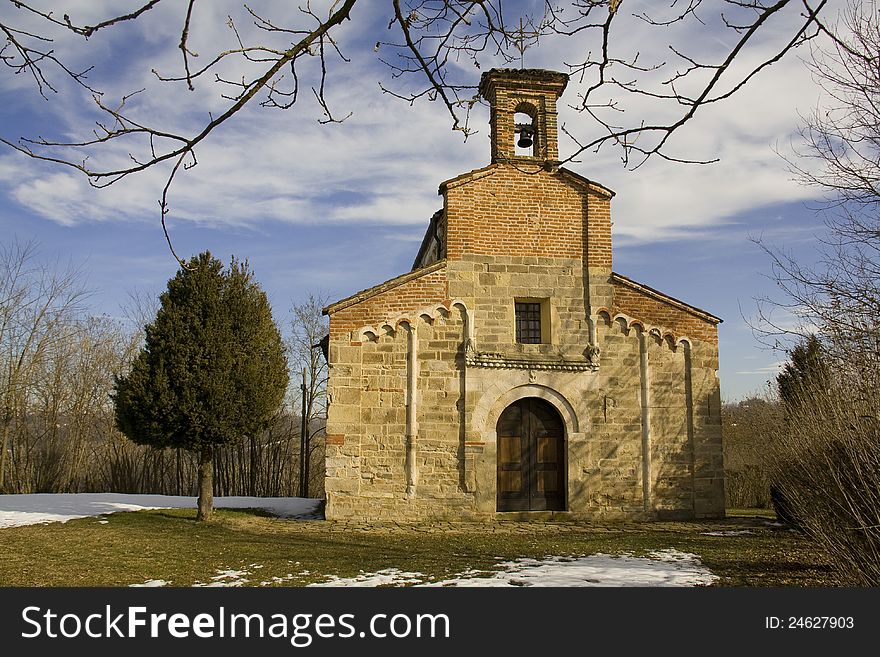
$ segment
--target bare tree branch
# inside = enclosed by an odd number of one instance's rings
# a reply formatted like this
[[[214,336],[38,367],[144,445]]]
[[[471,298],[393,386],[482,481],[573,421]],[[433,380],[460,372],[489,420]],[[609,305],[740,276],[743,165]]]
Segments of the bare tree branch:
[[[792,255],[764,243],[760,243],[771,260],[771,278],[776,282],[780,298],[764,299],[758,309],[757,334],[774,338],[816,333],[821,336],[830,356],[846,362],[864,379],[880,374],[880,169],[880,69],[877,62],[880,49],[880,22],[875,1],[851,3],[838,25],[821,24],[821,32],[832,36],[829,46],[812,48],[810,66],[824,93],[816,109],[804,118],[800,133],[805,145],[794,150],[794,155],[784,155],[793,174],[804,184],[816,188],[824,194],[825,235],[817,239],[816,265],[805,265]],[[797,319],[795,327],[773,321],[773,311],[781,311]]]
[[[624,0],[546,0],[532,13],[516,0],[393,0],[384,4],[342,0],[304,0],[293,10],[287,5],[274,16],[237,0],[228,0],[227,24],[233,43],[197,54],[193,46],[210,26],[208,7],[189,0],[185,3],[141,2],[131,11],[89,24],[40,8],[37,3],[8,0],[0,6],[0,32],[6,39],[0,58],[10,73],[27,73],[43,98],[60,91],[62,79],[89,91],[104,119],[97,121],[92,138],[0,137],[1,141],[25,156],[67,166],[83,173],[96,188],[155,167],[169,167],[160,206],[163,225],[169,210],[167,192],[179,170],[195,165],[195,148],[252,102],[273,109],[291,109],[302,97],[299,86],[306,83],[322,115],[320,123],[344,121],[354,109],[354,102],[340,111],[330,106],[328,93],[338,67],[356,58],[376,57],[387,66],[390,79],[379,80],[380,91],[411,103],[424,100],[440,102],[450,119],[452,129],[470,136],[469,113],[477,102],[478,71],[487,66],[524,66],[528,56],[546,42],[570,44],[561,63],[582,87],[575,109],[586,119],[563,128],[574,144],[562,164],[604,148],[618,148],[623,165],[635,169],[654,156],[673,162],[708,163],[716,159],[675,152],[672,139],[703,107],[727,101],[769,67],[817,36],[835,42],[837,35],[822,22],[828,0],[725,0],[711,5],[700,0],[682,0],[635,15],[626,13]],[[226,104],[190,129],[171,128],[125,101],[136,97],[145,101],[161,93],[161,86],[149,86],[138,95],[126,93],[117,108],[107,101],[98,85],[87,78],[95,69],[78,70],[66,64],[62,36],[71,34],[87,38],[110,27],[153,20],[178,21],[180,70],[161,73],[153,67],[156,82],[196,89],[199,82],[216,83]],[[357,4],[367,11],[388,11],[387,34],[368,34],[345,42],[350,53],[342,54],[342,27]],[[693,31],[710,32],[723,47],[714,59],[694,53]],[[762,35],[772,35],[777,45],[770,53],[746,68],[738,66]],[[627,99],[650,98],[658,111],[634,111]],[[116,153],[120,147],[128,151],[127,165],[112,159],[105,165],[102,153]],[[781,16],[787,17],[782,29],[774,33],[767,26]],[[665,49],[641,52],[648,43],[666,43]],[[246,22],[232,18],[244,14]]]

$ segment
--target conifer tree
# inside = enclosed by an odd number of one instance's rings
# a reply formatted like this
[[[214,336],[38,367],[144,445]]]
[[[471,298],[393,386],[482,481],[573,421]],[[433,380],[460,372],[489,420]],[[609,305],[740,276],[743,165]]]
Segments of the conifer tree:
[[[198,520],[209,520],[213,507],[213,460],[215,447],[231,444],[265,430],[282,401],[289,378],[283,344],[266,296],[253,277],[246,261],[240,262],[233,258],[228,269],[208,252],[196,256],[177,272],[160,298],[160,308],[154,321],[145,327],[145,344],[127,375],[116,378],[114,398],[116,426],[133,442],[158,448],[184,448],[199,455],[199,479]]]
[[[808,390],[822,390],[827,389],[830,377],[829,366],[825,357],[822,344],[817,335],[810,335],[790,351],[790,361],[784,365],[783,369],[777,376],[777,387],[781,400],[789,407],[801,402]]]

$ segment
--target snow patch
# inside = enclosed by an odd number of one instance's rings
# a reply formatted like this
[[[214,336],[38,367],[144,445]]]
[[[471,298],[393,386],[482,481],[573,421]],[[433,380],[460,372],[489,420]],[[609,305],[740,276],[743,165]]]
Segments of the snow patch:
[[[245,577],[251,573],[247,569],[238,570],[230,569],[222,570],[215,571],[217,574],[211,577],[210,583],[195,583],[193,587],[240,587],[245,585],[250,581]]]
[[[270,580],[263,581],[259,582],[261,587],[276,585],[293,580],[297,576],[291,573],[289,573],[282,577],[276,576],[272,576]]]
[[[401,571],[395,568],[391,568],[372,573],[363,573],[351,578],[341,578],[331,575],[326,582],[309,584],[308,586],[339,587],[368,587],[391,586],[401,586],[409,584],[422,584],[426,576],[422,573]]]
[[[628,555],[597,554],[579,557],[549,557],[542,560],[523,558],[498,564],[505,570],[493,573],[470,569],[450,579],[428,582],[422,573],[388,569],[373,573],[363,573],[351,578],[330,577],[327,581],[308,586],[372,586],[493,587],[662,587],[709,586],[720,578],[701,565],[699,558],[695,555],[672,549],[653,551],[647,558]]]
[[[66,522],[71,519],[104,515],[117,512],[167,508],[197,508],[197,498],[182,496],[148,495],[105,493],[78,493],[74,494],[40,494],[0,495],[0,528],[55,522]],[[214,508],[259,508],[279,517],[309,519],[317,517],[320,500],[301,498],[269,498],[238,496],[214,497]]]
[[[171,583],[169,581],[158,579],[154,579],[152,580],[148,580],[141,584],[134,584],[128,585],[131,587],[162,587],[167,586]]]
[[[729,530],[725,531],[720,531],[702,532],[701,535],[716,536],[737,536],[741,535],[754,534],[754,532],[750,530]]]

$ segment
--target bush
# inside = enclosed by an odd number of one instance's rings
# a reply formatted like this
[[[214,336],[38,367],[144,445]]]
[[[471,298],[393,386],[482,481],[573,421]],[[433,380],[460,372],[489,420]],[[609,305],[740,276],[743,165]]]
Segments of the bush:
[[[863,386],[852,378],[839,377],[827,382],[827,387],[811,384],[804,385],[796,400],[787,405],[787,416],[780,430],[772,456],[774,481],[778,487],[777,499],[782,501],[781,513],[798,525],[826,551],[844,579],[855,586],[880,586],[880,426],[877,394],[872,386]]]

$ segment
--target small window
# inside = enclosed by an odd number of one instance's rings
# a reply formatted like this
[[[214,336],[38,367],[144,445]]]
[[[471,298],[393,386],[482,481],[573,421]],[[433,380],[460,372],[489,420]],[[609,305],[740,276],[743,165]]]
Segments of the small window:
[[[542,315],[542,304],[539,302],[515,302],[516,342],[524,344],[538,344],[542,343],[541,321]]]

